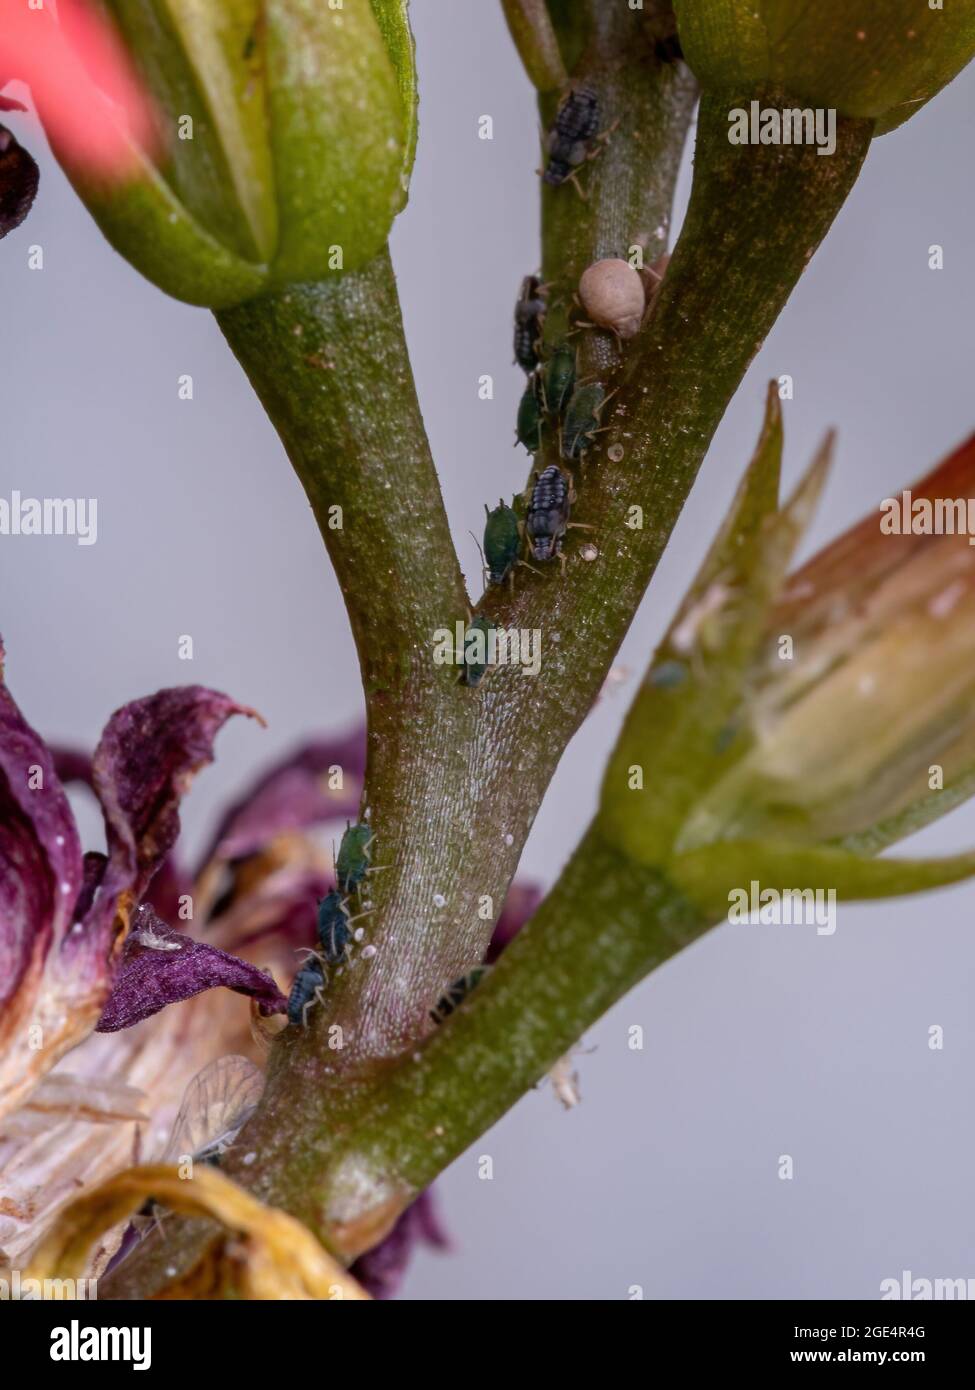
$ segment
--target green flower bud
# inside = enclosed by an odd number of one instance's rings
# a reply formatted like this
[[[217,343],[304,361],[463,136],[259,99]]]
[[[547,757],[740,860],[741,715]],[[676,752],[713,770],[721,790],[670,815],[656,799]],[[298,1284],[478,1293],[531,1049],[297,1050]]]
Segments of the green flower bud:
[[[107,7],[158,108],[159,151],[136,151],[136,170],[111,179],[92,175],[55,148],[71,180],[110,242],[160,289],[189,302],[221,310],[292,281],[315,279],[363,265],[384,246],[394,217],[404,203],[415,141],[416,74],[404,0],[371,4],[369,0],[106,0]]]
[[[975,6],[964,0],[765,0],[673,0],[685,58],[703,86],[742,93],[751,89],[776,88],[815,107],[834,109],[846,116],[875,119],[880,134],[902,123],[952,79],[975,54]]]
[[[878,851],[947,812],[975,792],[975,547],[975,436],[925,478],[789,576],[788,569],[825,477],[831,449],[826,445],[790,501],[780,508],[777,499],[782,443],[778,396],[772,382],[763,437],[727,520],[659,649],[628,716],[606,773],[598,821],[602,833],[637,861],[665,871],[704,911],[724,913],[729,889],[759,879],[765,887],[825,885],[842,897],[880,896],[936,886],[975,873],[975,856],[913,863],[872,858]]]

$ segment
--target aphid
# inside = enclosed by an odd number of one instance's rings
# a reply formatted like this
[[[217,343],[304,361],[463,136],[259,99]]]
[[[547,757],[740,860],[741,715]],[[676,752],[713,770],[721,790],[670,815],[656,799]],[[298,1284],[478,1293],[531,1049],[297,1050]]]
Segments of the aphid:
[[[532,558],[538,561],[547,561],[560,556],[564,536],[568,525],[573,495],[571,480],[556,465],[550,465],[540,474],[536,474],[527,516],[526,527]]]
[[[639,271],[626,261],[618,258],[605,258],[594,262],[583,272],[579,284],[579,298],[592,323],[613,332],[621,341],[633,337],[640,329],[646,309],[646,291]]]
[[[684,56],[678,35],[675,33],[655,42],[655,54],[659,61],[666,63],[672,63],[683,60]]]
[[[218,1163],[220,1158],[232,1145],[239,1131],[254,1112],[263,1091],[264,1075],[254,1063],[239,1055],[225,1055],[208,1064],[188,1084],[166,1149],[160,1161],[166,1163],[175,1161],[187,1154],[199,1161]]]
[[[576,371],[576,356],[575,349],[564,342],[557,347],[542,372],[542,399],[546,410],[552,414],[560,414],[571,396],[575,381]]]
[[[474,968],[452,983],[430,1011],[430,1018],[436,1024],[442,1024],[468,996],[489,971],[490,967],[486,965],[481,965]]]
[[[564,458],[573,460],[582,458],[594,440],[599,428],[600,415],[608,398],[600,383],[591,383],[579,387],[574,393],[567,407],[562,426],[562,454]]]
[[[490,584],[501,585],[511,572],[517,561],[521,536],[518,518],[514,510],[499,499],[499,506],[492,510],[485,508],[486,514],[483,547],[488,576]]]
[[[588,142],[596,135],[599,121],[598,99],[594,91],[587,87],[578,87],[569,90],[560,104],[553,124],[546,139],[547,162],[543,174],[543,181],[556,187],[573,176],[574,169],[588,157]]]
[[[487,656],[491,623],[483,616],[477,616],[468,628],[464,640],[464,668],[459,681],[468,687],[475,688],[480,684],[489,667]]]
[[[317,929],[323,955],[329,964],[342,964],[346,958],[348,945],[352,937],[351,920],[346,900],[340,892],[333,890],[322,899],[318,908]]]
[[[528,373],[532,373],[538,364],[538,346],[542,333],[546,304],[540,294],[541,282],[537,276],[528,276],[523,279],[514,317],[514,355],[516,363]]]
[[[536,453],[541,447],[541,437],[542,415],[538,394],[538,374],[533,374],[530,378],[520,402],[517,415],[516,430],[516,442],[520,443],[531,453]]]
[[[296,974],[288,999],[288,1014],[289,1022],[307,1027],[307,1012],[316,1003],[324,1003],[324,974],[322,964],[318,956],[312,953],[307,958]]]
[[[336,861],[336,877],[339,890],[344,894],[348,894],[358,887],[369,871],[371,860],[371,847],[375,836],[371,827],[364,823],[358,823],[347,827],[343,835]]]

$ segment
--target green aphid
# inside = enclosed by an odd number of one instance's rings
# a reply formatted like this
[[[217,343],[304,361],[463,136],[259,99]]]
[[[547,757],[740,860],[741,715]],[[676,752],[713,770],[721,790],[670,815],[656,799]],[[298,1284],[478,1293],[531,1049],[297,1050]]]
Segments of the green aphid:
[[[490,966],[482,965],[473,968],[463,976],[453,982],[430,1011],[430,1017],[435,1024],[442,1024],[468,996],[490,970]]]
[[[357,888],[369,871],[371,860],[371,848],[375,833],[368,824],[358,823],[347,827],[343,835],[336,861],[336,876],[338,888],[342,894],[347,894]]]
[[[598,383],[590,383],[575,390],[568,404],[562,424],[562,454],[564,458],[573,460],[582,458],[594,440],[599,427],[600,414],[606,400],[604,388]]]
[[[681,662],[674,660],[667,660],[651,670],[648,676],[649,684],[661,688],[673,688],[683,683],[688,674],[687,667]]]
[[[501,585],[511,572],[518,558],[521,536],[518,519],[515,511],[499,499],[499,505],[493,511],[485,508],[487,516],[484,532],[483,548],[489,583]]]
[[[576,376],[576,356],[575,349],[567,344],[561,344],[555,351],[543,370],[542,379],[542,397],[546,412],[555,415],[561,414],[572,394]]]
[[[492,628],[488,619],[483,616],[477,616],[467,629],[464,641],[464,669],[460,678],[461,683],[473,688],[478,687],[489,667],[488,656],[490,635]]]
[[[521,444],[531,453],[537,453],[541,446],[542,411],[539,400],[537,375],[532,375],[519,404],[516,425],[516,442]]]

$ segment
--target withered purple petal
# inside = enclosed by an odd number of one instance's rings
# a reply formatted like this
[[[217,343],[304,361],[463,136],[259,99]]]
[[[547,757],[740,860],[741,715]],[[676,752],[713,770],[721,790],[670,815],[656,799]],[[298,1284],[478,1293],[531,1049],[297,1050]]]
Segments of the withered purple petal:
[[[163,861],[154,875],[144,897],[165,921],[179,920],[180,900],[192,894],[193,884],[182,868],[174,853],[170,853]]]
[[[98,1032],[111,1032],[130,1027],[153,1015],[169,1004],[185,1000],[211,988],[222,986],[257,999],[264,1014],[284,1012],[288,1004],[270,976],[255,966],[223,951],[204,944],[168,927],[147,904],[142,904],[134,911],[130,933],[126,940],[113,989],[97,1026]]]
[[[63,784],[78,782],[91,786],[92,782],[92,763],[91,756],[88,752],[71,746],[53,744],[49,745],[57,774]]]
[[[449,1248],[450,1242],[441,1226],[432,1189],[426,1189],[401,1215],[385,1239],[357,1259],[350,1268],[350,1272],[373,1298],[381,1300],[392,1298],[398,1290],[416,1246],[422,1244],[444,1250]]]
[[[492,964],[534,913],[543,895],[541,889],[537,885],[514,882],[510,887],[501,913],[495,927],[485,959],[486,963]]]
[[[335,817],[356,816],[365,764],[365,731],[360,728],[343,737],[315,739],[304,744],[268,770],[225,813],[200,863],[200,870],[216,856],[227,861],[240,858],[262,847],[275,835],[284,831],[301,829]],[[322,783],[332,767],[343,768],[342,792],[331,791]]]
[[[82,882],[82,856],[74,820],[47,746],[23,719],[3,680],[3,648],[0,642],[0,1005],[7,1005],[28,973],[40,970],[51,947],[58,944],[74,920],[75,905]]]
[[[0,124],[0,239],[21,224],[30,210],[37,192],[39,177],[38,167],[32,157],[18,142],[7,128]],[[16,109],[21,105],[0,97],[1,109]]]
[[[178,808],[195,772],[213,760],[213,739],[229,717],[238,713],[258,718],[255,712],[222,694],[199,686],[166,689],[122,707],[109,719],[93,759],[93,782],[105,815],[109,857],[106,879],[115,879],[114,869],[122,869],[137,899],[142,896],[156,868],[175,843],[180,827]]]

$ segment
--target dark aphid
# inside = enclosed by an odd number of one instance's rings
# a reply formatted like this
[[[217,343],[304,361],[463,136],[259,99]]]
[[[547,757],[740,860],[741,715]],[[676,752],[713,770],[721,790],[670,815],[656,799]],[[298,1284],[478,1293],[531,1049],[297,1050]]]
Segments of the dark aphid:
[[[529,374],[538,366],[538,345],[541,338],[546,305],[545,300],[539,295],[540,281],[537,276],[528,276],[523,279],[514,317],[514,355],[516,363]]]
[[[675,33],[665,38],[658,40],[655,45],[655,53],[659,61],[666,63],[672,63],[683,60],[684,55],[678,35]]]
[[[438,1025],[445,1021],[465,999],[490,970],[490,966],[482,965],[475,967],[450,985],[430,1013],[431,1020]]]
[[[531,453],[536,453],[541,445],[541,436],[542,414],[538,392],[538,377],[533,374],[530,378],[519,405],[516,426],[516,442],[520,443]]]
[[[342,894],[334,890],[324,897],[318,906],[318,935],[323,955],[329,964],[342,964],[346,958],[348,945],[352,937],[348,907]]]
[[[573,169],[584,161],[588,154],[587,144],[597,132],[599,121],[599,109],[597,96],[589,87],[579,87],[570,90],[563,99],[547,138],[547,162],[543,175],[544,181],[551,185],[560,185],[571,176]]]
[[[477,616],[467,629],[464,641],[464,669],[460,678],[461,683],[474,689],[480,684],[489,667],[488,654],[490,635],[492,630],[490,622],[483,616]]]
[[[307,1027],[307,1011],[316,1003],[324,1002],[324,975],[322,965],[317,955],[310,954],[296,974],[288,999],[288,1014],[289,1022]]]
[[[339,890],[344,894],[348,894],[358,887],[369,871],[371,860],[371,847],[374,837],[374,832],[368,824],[360,823],[347,827],[343,835],[336,861],[336,877]]]
[[[552,560],[560,555],[563,540],[568,524],[572,499],[571,482],[557,466],[551,465],[540,474],[536,474],[527,516],[526,527],[532,558],[539,561]]]
[[[514,510],[500,500],[498,507],[490,511],[485,507],[487,517],[485,525],[483,547],[489,582],[496,585],[502,584],[517,561],[521,537],[518,518]]]
[[[568,344],[562,343],[555,351],[543,370],[542,377],[542,399],[546,411],[552,414],[560,414],[571,396],[576,376],[576,350]]]
[[[592,443],[599,428],[600,413],[606,399],[604,388],[598,383],[591,383],[579,387],[573,394],[567,407],[562,426],[562,455],[567,459],[580,459]]]

